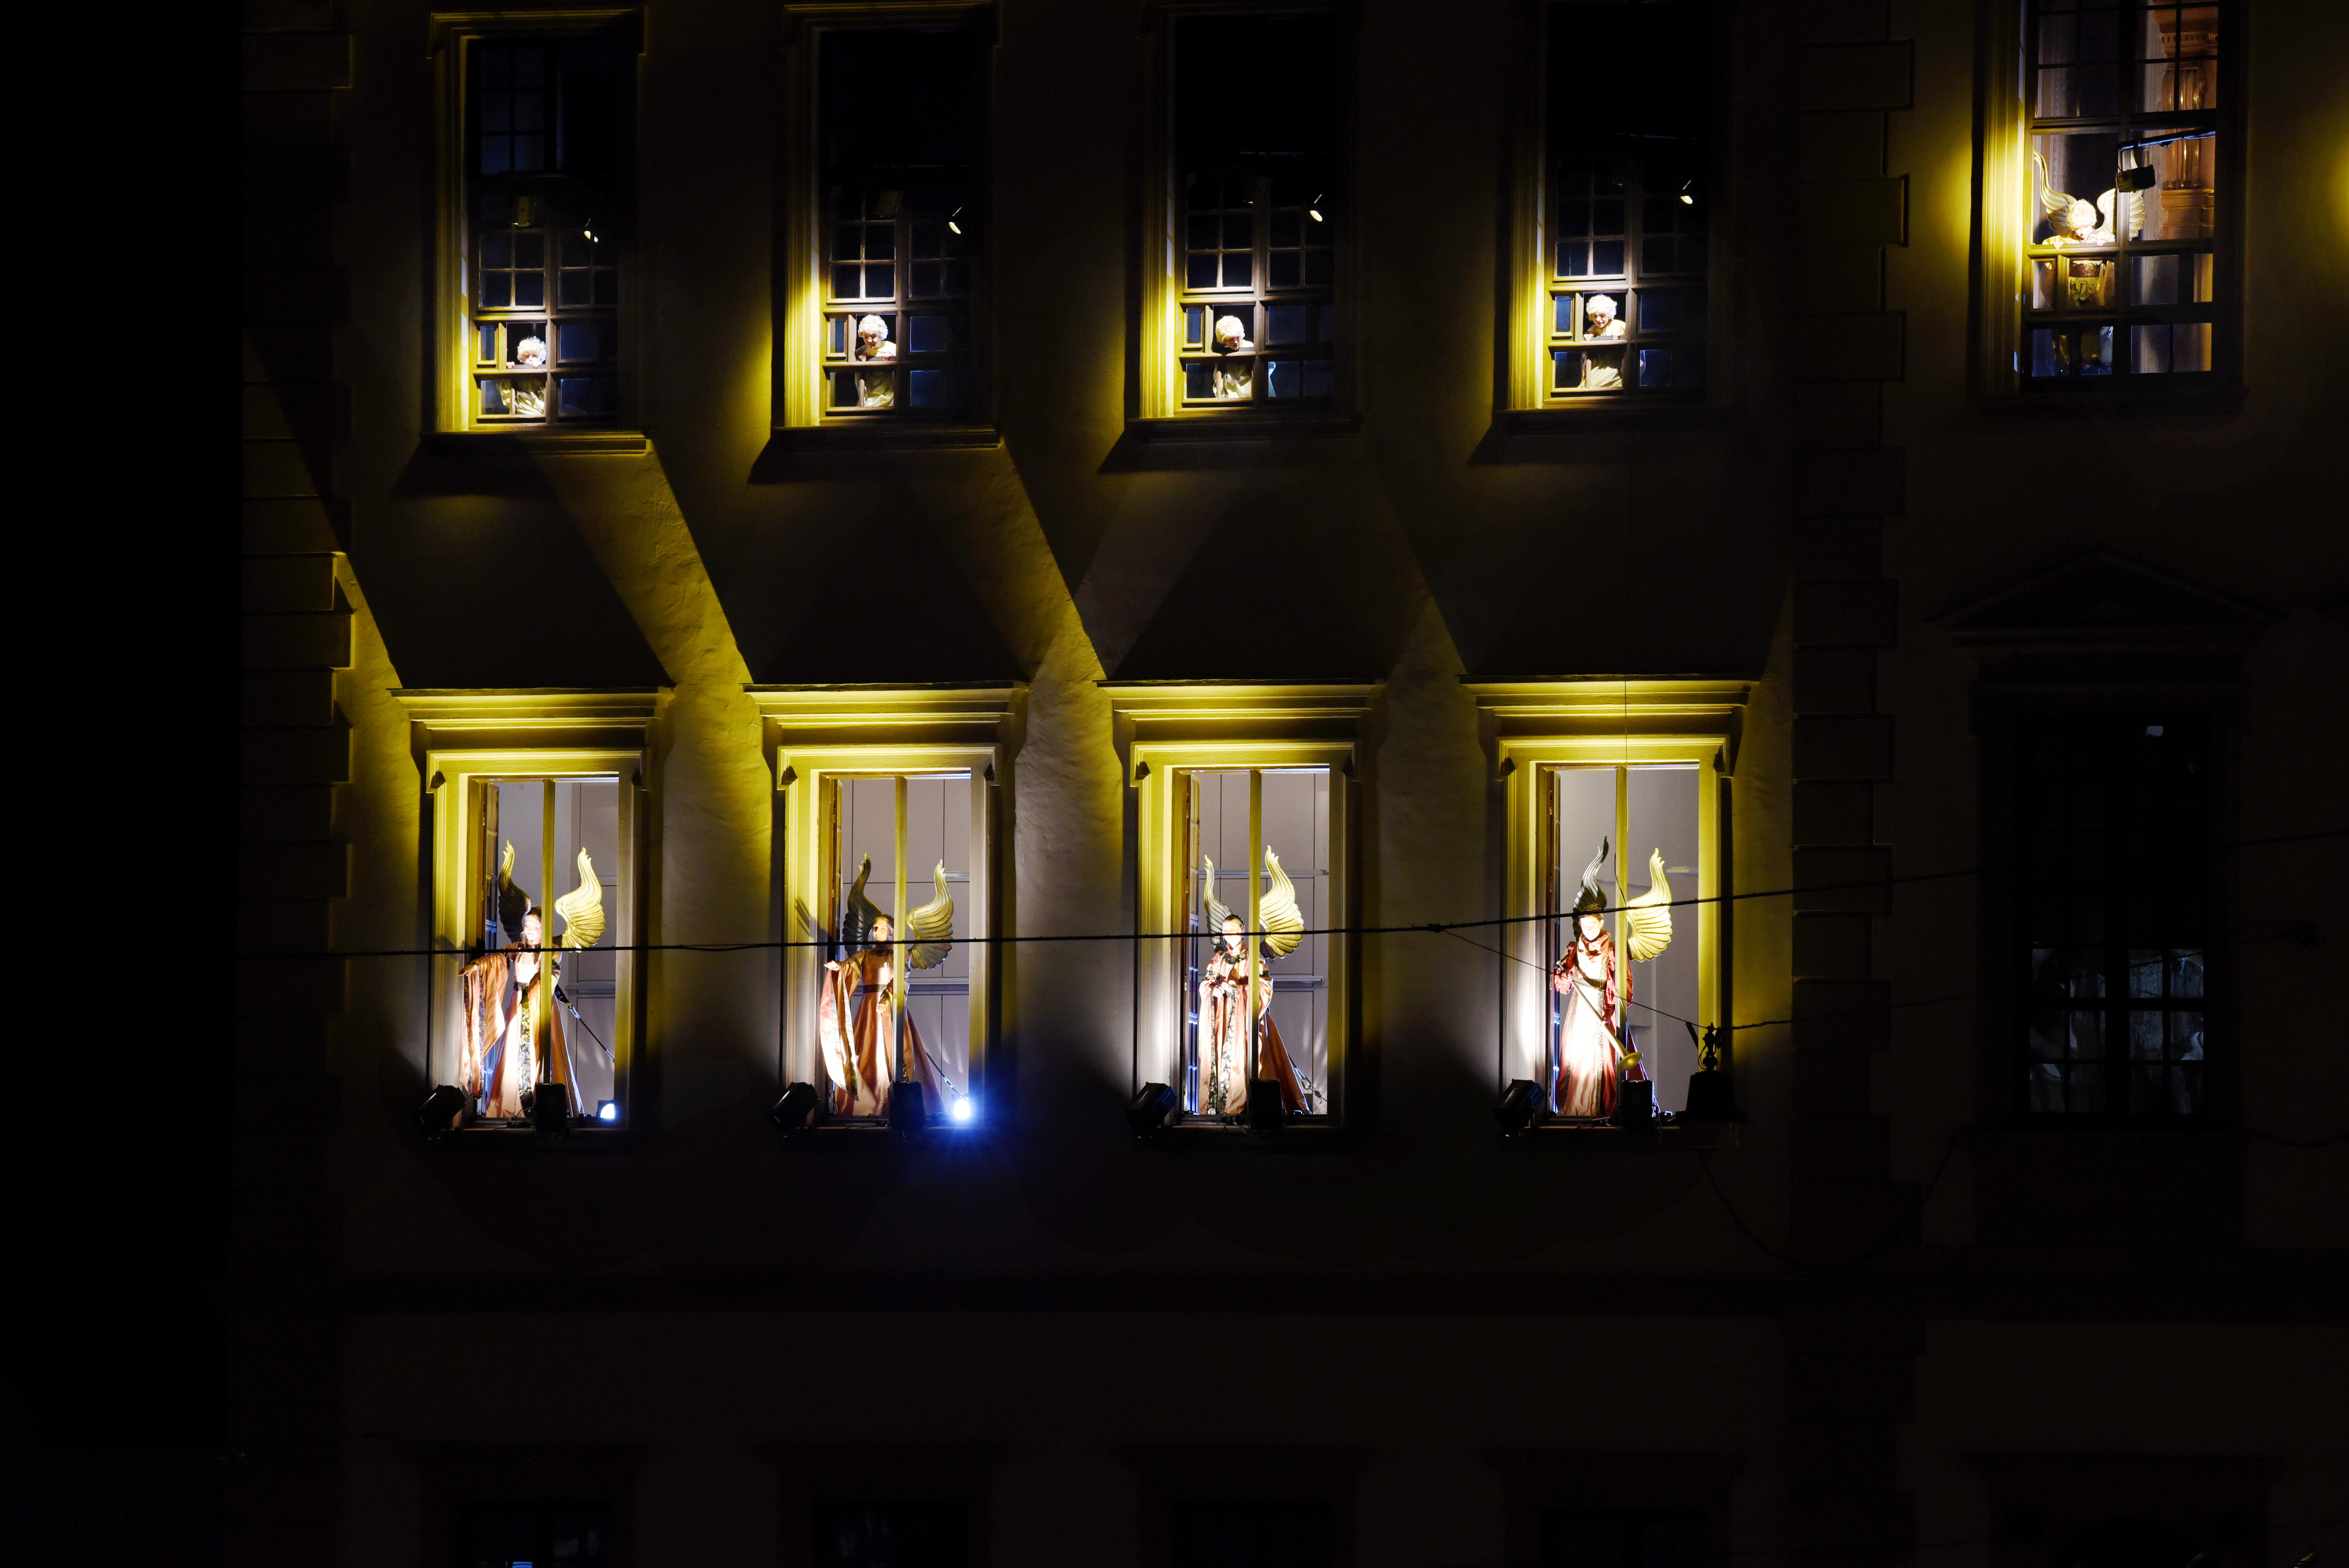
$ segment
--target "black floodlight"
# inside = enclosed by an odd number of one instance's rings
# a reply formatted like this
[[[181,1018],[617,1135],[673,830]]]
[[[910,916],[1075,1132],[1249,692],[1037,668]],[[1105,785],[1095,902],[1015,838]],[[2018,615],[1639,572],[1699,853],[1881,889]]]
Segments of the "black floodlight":
[[[461,1089],[452,1085],[442,1084],[436,1087],[416,1109],[415,1119],[428,1139],[439,1140],[455,1130],[466,1103],[466,1098]]]
[[[773,1125],[787,1137],[803,1133],[813,1127],[819,1102],[817,1091],[810,1084],[801,1082],[789,1085],[769,1111],[769,1117]]]
[[[1257,1133],[1276,1133],[1281,1131],[1287,1120],[1278,1082],[1271,1079],[1252,1079],[1248,1082],[1246,1123],[1249,1131]]]
[[[1518,1079],[1511,1081],[1495,1109],[1495,1117],[1504,1135],[1510,1137],[1521,1136],[1539,1126],[1546,1118],[1540,1089],[1533,1080]]]
[[[569,1100],[567,1088],[563,1084],[547,1083],[539,1085],[533,1096],[527,1112],[531,1125],[542,1137],[564,1138],[570,1133]]]
[[[1615,1125],[1637,1135],[1653,1136],[1657,1130],[1654,1081],[1642,1078],[1619,1081],[1617,1109],[1612,1119]]]
[[[1173,1127],[1180,1117],[1179,1096],[1170,1085],[1154,1082],[1145,1085],[1126,1109],[1125,1118],[1137,1139],[1147,1140]]]
[[[1707,1025],[1700,1040],[1693,1022],[1686,1025],[1699,1052],[1699,1069],[1689,1078],[1687,1104],[1678,1119],[1684,1122],[1744,1122],[1749,1119],[1738,1110],[1733,1096],[1730,1073],[1721,1061],[1719,1025]]]
[[[2137,167],[2118,170],[2116,177],[2116,189],[2122,191],[2137,191],[2151,188],[2158,182],[2158,170],[2149,164]]]
[[[893,1087],[889,1100],[888,1117],[890,1128],[903,1136],[910,1138],[919,1135],[926,1127],[926,1107],[924,1088],[916,1081],[900,1081]]]

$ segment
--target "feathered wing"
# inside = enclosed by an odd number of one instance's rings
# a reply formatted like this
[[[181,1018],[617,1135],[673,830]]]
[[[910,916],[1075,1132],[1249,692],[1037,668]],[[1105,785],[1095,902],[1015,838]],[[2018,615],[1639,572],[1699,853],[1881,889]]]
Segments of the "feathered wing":
[[[874,924],[882,916],[883,912],[870,901],[864,891],[871,870],[871,860],[868,854],[863,857],[854,881],[843,903],[839,938],[846,951],[853,954],[863,951],[868,944]]]
[[[529,907],[529,898],[513,882],[512,873],[515,857],[514,846],[510,840],[504,845],[500,862],[494,896],[496,920],[511,942],[520,942],[523,934],[522,922]]]
[[[2033,159],[2038,173],[2040,188],[2040,201],[2044,213],[2051,218],[2067,211],[2073,199],[2067,194],[2056,191],[2053,188],[2043,154],[2034,150]]]
[[[952,946],[951,937],[955,908],[947,884],[946,870],[940,861],[934,872],[936,895],[932,901],[906,913],[908,949],[905,961],[908,971],[931,968],[942,963]]]
[[[596,876],[589,852],[584,847],[578,853],[576,864],[581,882],[575,889],[556,901],[554,912],[566,922],[560,943],[564,948],[580,949],[594,945],[605,933],[606,922],[600,879]]]
[[[1220,934],[1223,923],[1233,917],[1231,910],[1216,897],[1216,870],[1212,858],[1204,858],[1203,899],[1208,917],[1208,929],[1211,934]]]
[[[1645,962],[1660,955],[1670,944],[1673,933],[1671,907],[1671,896],[1666,879],[1666,868],[1660,849],[1652,851],[1650,869],[1651,886],[1648,892],[1626,902],[1624,908],[1627,954],[1632,961]]]
[[[1603,835],[1597,851],[1582,871],[1577,888],[1578,900],[1583,888],[1597,890],[1599,872],[1608,857],[1610,846],[1609,838]]]
[[[1274,851],[1268,845],[1265,851],[1265,863],[1271,883],[1260,901],[1259,913],[1265,944],[1276,959],[1285,957],[1301,943],[1304,923],[1295,889]]]

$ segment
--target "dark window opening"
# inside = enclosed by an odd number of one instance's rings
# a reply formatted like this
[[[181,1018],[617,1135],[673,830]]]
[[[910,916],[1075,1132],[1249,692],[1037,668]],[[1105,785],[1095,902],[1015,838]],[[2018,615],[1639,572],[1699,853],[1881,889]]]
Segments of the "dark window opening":
[[[608,1507],[600,1501],[485,1501],[467,1503],[460,1511],[460,1563],[467,1568],[545,1568],[549,1564],[590,1563],[610,1561],[613,1549]]]
[[[1326,1568],[1334,1562],[1332,1511],[1327,1504],[1277,1501],[1185,1501],[1174,1506],[1174,1561],[1178,1568]]]
[[[1547,70],[1547,181],[1544,267],[1551,305],[1546,328],[1550,397],[1569,400],[1597,394],[1698,395],[1705,385],[1711,201],[1707,180],[1710,6],[1706,0],[1656,0],[1636,5],[1574,0],[1550,7]]]
[[[1540,1568],[1696,1568],[1702,1562],[1703,1534],[1702,1515],[1691,1512],[1677,1512],[1555,1508],[1544,1511],[1540,1521]]]
[[[968,1508],[957,1501],[829,1501],[817,1505],[813,1559],[816,1563],[844,1568],[965,1568],[969,1559]]]
[[[820,36],[818,111],[823,196],[823,244],[824,408],[830,415],[945,417],[967,414],[973,401],[978,274],[985,232],[978,187],[986,115],[982,43],[969,29],[830,30]]]
[[[2025,1008],[2022,1091],[2026,1113],[2045,1118],[2186,1119],[2207,1112],[2206,945],[2209,931],[2209,768],[2207,727],[2197,719],[2145,717],[2029,720],[2021,731],[2018,881]]]
[[[467,219],[470,247],[464,289],[470,310],[471,417],[475,425],[504,428],[609,426],[617,418],[619,366],[618,320],[622,233],[626,221],[632,52],[616,40],[516,41],[472,40],[467,52]]]
[[[1180,401],[1192,407],[1245,402],[1291,407],[1329,403],[1334,387],[1336,235],[1343,193],[1336,188],[1340,30],[1332,16],[1310,15],[1190,15],[1176,19],[1174,60],[1175,171],[1180,208]]]

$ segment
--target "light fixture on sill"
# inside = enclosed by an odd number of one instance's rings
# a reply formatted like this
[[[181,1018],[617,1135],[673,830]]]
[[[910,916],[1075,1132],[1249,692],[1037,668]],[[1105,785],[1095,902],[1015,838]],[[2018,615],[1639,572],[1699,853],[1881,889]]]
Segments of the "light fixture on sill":
[[[903,1137],[910,1139],[919,1136],[926,1130],[927,1118],[926,1094],[921,1083],[908,1080],[895,1083],[891,1088],[887,1114],[890,1129]]]
[[[789,1085],[769,1111],[769,1119],[775,1127],[788,1137],[804,1133],[812,1129],[819,1101],[817,1091],[810,1084],[801,1082]]]
[[[1676,1119],[1680,1122],[1742,1123],[1750,1120],[1735,1107],[1730,1072],[1723,1066],[1720,1054],[1720,1026],[1707,1025],[1700,1040],[1695,1024],[1683,1021],[1694,1044],[1698,1047],[1699,1069],[1689,1078],[1687,1106]]]
[[[1287,1115],[1281,1096],[1281,1086],[1276,1079],[1249,1079],[1247,1086],[1246,1126],[1251,1133],[1270,1135],[1279,1133],[1286,1126]]]
[[[570,1131],[569,1096],[567,1088],[562,1084],[543,1083],[531,1095],[526,1115],[533,1128],[542,1137],[560,1139],[567,1137]]]
[[[1495,1117],[1505,1137],[1523,1136],[1540,1126],[1547,1118],[1539,1088],[1533,1080],[1516,1079],[1510,1083],[1495,1109]]]
[[[957,1095],[950,1102],[948,1113],[950,1120],[957,1126],[969,1126],[975,1121],[977,1111],[976,1102],[970,1095]]]
[[[616,1124],[619,1119],[619,1108],[616,1101],[606,1099],[599,1102],[595,1118],[599,1123],[609,1124]]]
[[[415,1119],[428,1139],[437,1140],[447,1136],[458,1128],[466,1102],[466,1098],[462,1090],[452,1085],[442,1084],[435,1087],[415,1110]]]
[[[1164,1083],[1153,1082],[1144,1085],[1125,1110],[1126,1120],[1138,1140],[1147,1141],[1172,1129],[1181,1117],[1179,1097],[1172,1087]]]

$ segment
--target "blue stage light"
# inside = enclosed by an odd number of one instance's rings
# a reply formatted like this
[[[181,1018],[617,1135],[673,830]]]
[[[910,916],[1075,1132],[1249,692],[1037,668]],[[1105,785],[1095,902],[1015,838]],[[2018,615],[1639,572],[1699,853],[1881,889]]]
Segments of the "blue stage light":
[[[600,1102],[596,1113],[597,1119],[602,1122],[616,1123],[619,1118],[619,1109],[616,1101],[607,1099]]]
[[[967,1095],[957,1098],[952,1103],[950,1114],[954,1121],[959,1124],[972,1122],[976,1113],[975,1101]]]

